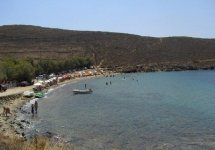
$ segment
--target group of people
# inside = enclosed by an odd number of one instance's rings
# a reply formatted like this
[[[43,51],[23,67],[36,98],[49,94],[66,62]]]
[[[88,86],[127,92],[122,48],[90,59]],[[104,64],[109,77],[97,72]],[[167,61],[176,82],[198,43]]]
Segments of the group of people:
[[[36,100],[34,104],[31,104],[31,112],[32,114],[36,113],[37,115],[38,107],[38,102]]]
[[[111,85],[112,82],[110,80],[109,84]],[[108,82],[106,82],[106,85],[108,85]]]

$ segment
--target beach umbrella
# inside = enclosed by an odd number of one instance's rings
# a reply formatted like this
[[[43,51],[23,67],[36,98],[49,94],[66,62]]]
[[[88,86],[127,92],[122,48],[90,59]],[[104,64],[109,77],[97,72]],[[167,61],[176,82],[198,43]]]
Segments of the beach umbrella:
[[[51,81],[50,80],[46,80],[45,83],[50,83]]]
[[[53,73],[48,76],[51,78],[55,77],[55,73],[54,75]]]
[[[45,82],[41,80],[40,80],[37,82],[43,84]]]
[[[41,85],[43,84],[38,82],[33,85],[35,86],[43,86]]]

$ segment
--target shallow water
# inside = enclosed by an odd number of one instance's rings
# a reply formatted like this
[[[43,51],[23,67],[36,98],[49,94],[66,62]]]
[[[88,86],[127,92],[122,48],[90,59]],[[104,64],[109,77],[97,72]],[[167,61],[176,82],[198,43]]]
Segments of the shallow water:
[[[49,131],[62,137],[67,141],[75,145],[81,149],[111,149],[116,148],[124,150],[129,149],[139,150],[146,149],[215,149],[215,71],[186,71],[184,72],[167,72],[145,73],[126,74],[105,78],[105,77],[81,81],[76,83],[65,85],[49,92],[45,98],[38,100],[39,106],[39,113],[33,117],[29,114],[24,117],[34,122],[26,131],[28,135],[36,132],[43,133]],[[84,89],[85,82],[87,87],[93,89],[93,93],[84,95],[73,95],[72,90],[76,88]],[[25,110],[28,111],[28,105]],[[108,81],[108,85],[104,84]]]

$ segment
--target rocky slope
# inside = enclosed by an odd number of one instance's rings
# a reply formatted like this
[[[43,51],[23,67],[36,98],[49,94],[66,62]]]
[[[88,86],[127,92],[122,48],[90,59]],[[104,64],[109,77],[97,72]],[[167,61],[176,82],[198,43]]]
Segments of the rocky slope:
[[[169,37],[163,38],[145,37],[136,35],[104,32],[77,31],[46,28],[36,26],[18,25],[12,25],[8,26],[0,26],[0,57],[10,56],[17,57],[32,57],[38,59],[62,59],[67,57],[80,56],[90,56],[95,60],[96,64],[106,67],[116,68],[127,71],[136,70],[146,70],[150,71],[157,70],[177,70],[205,68],[213,68],[215,63],[215,39],[206,39],[186,37]]]

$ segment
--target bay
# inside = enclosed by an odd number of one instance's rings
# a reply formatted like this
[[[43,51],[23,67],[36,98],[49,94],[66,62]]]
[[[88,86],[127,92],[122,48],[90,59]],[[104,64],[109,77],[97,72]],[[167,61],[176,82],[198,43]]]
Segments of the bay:
[[[76,83],[68,84],[53,90],[48,93],[45,98],[38,100],[39,105],[38,114],[32,118],[31,114],[23,116],[33,122],[31,126],[26,130],[26,134],[32,134],[34,130],[40,133],[51,132],[63,138],[70,143],[75,145],[79,149],[124,149],[122,150],[132,149],[136,150],[149,149],[215,149],[215,71],[203,71],[166,72],[119,74],[114,77],[100,77],[92,79],[82,80]],[[85,84],[89,88],[93,89],[93,93],[84,95],[73,95],[72,90],[76,88],[83,89]],[[26,111],[30,111],[29,107]]]

